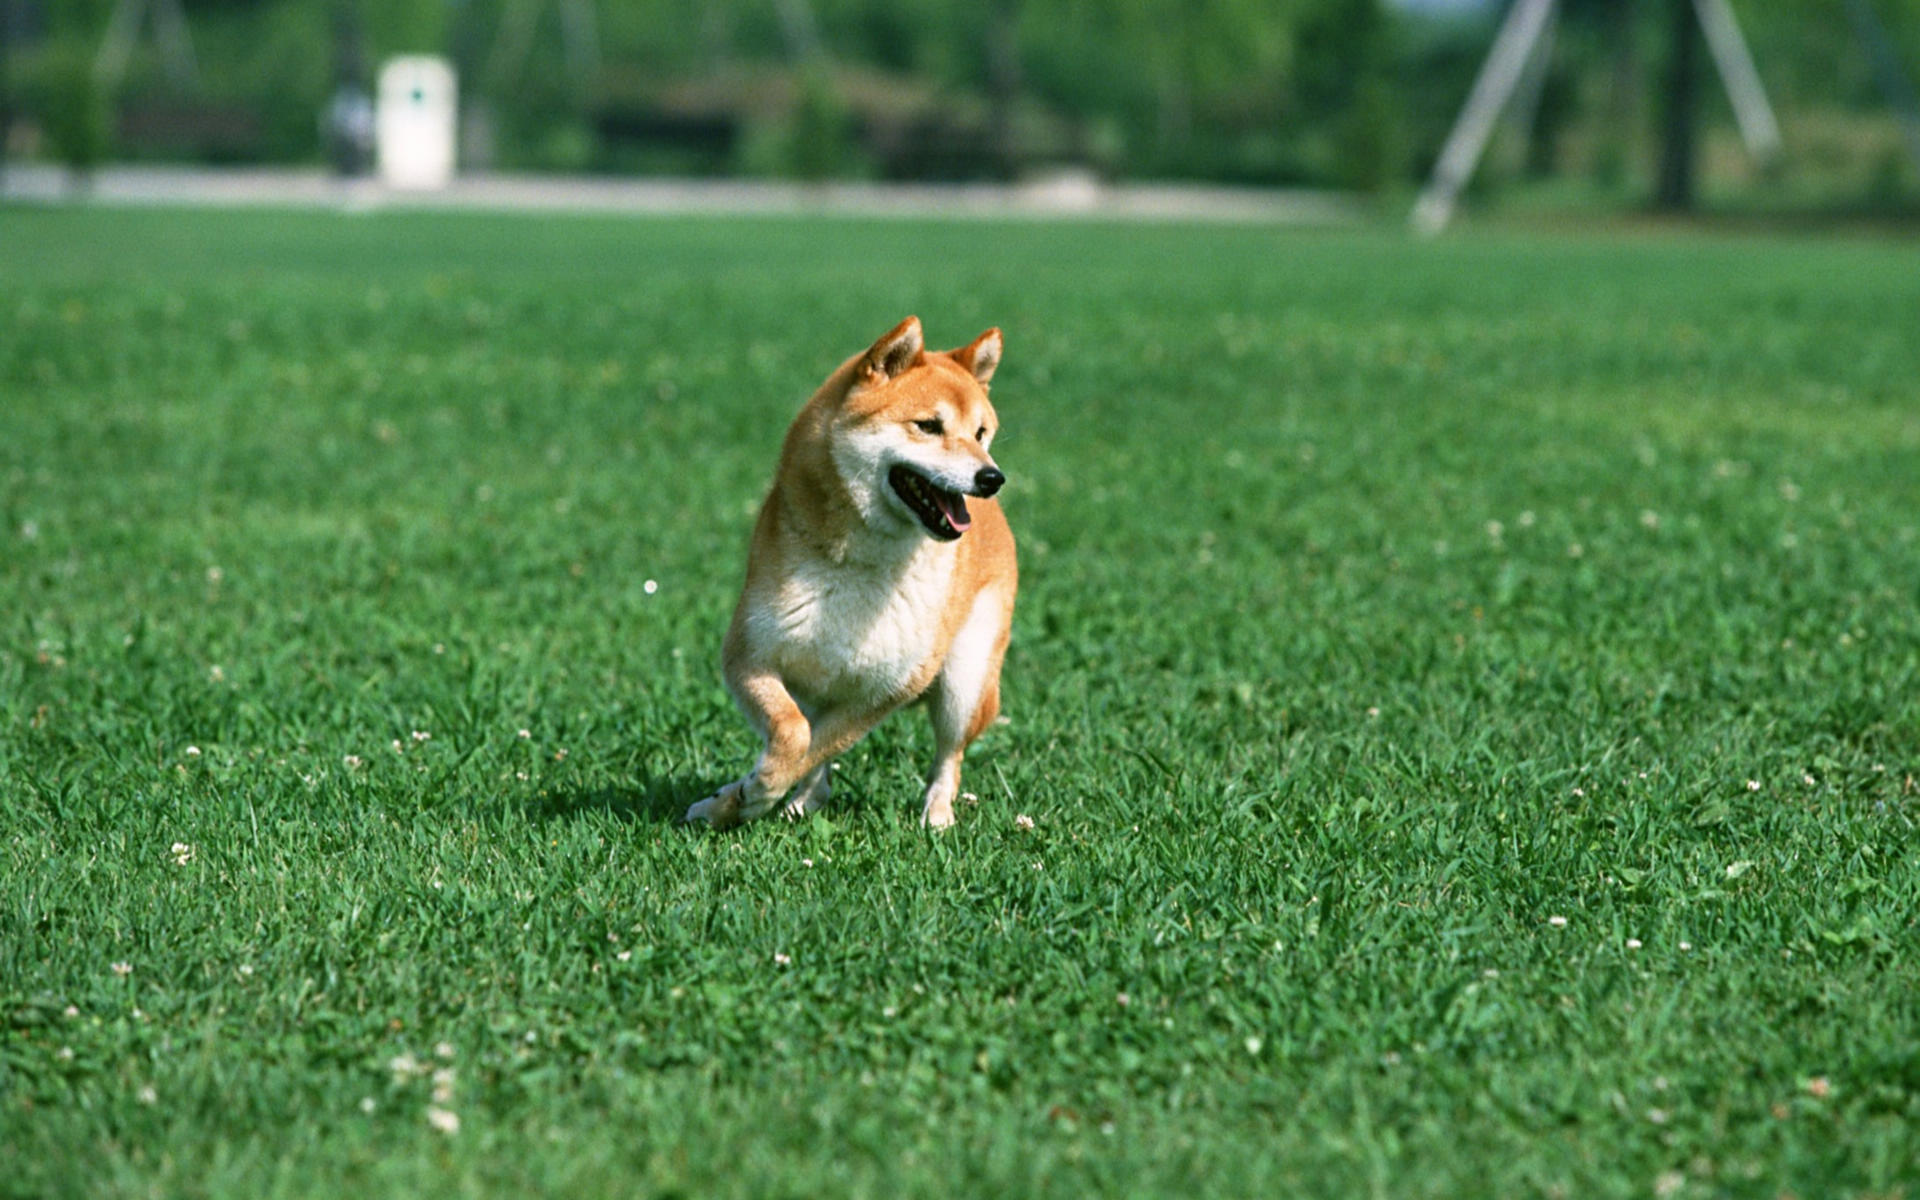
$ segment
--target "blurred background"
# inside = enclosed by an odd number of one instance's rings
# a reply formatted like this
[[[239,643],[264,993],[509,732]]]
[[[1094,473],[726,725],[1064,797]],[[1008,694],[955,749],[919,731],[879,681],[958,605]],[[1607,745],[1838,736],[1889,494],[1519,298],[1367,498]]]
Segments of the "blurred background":
[[[1329,191],[1402,213],[1426,180],[1516,7],[1535,20],[1470,178],[1471,201],[1494,212],[1695,210],[1915,220],[1920,210],[1920,116],[1911,81],[1920,71],[1919,0],[1181,0],[0,0],[0,118],[8,169],[60,167],[78,181],[105,164],[156,163],[374,171],[382,68],[397,56],[435,56],[450,66],[458,101],[447,116],[461,176],[525,173],[799,180],[1184,182]],[[1758,149],[1727,89],[1707,10],[1732,16],[1779,136]]]

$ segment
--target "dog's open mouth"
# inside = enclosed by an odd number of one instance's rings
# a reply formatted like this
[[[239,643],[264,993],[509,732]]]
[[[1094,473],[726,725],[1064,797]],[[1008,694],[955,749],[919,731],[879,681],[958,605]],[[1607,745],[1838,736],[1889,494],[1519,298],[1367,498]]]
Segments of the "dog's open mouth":
[[[889,483],[932,535],[943,540],[955,540],[970,527],[970,517],[962,495],[940,487],[916,471],[903,465],[894,465],[889,474]]]

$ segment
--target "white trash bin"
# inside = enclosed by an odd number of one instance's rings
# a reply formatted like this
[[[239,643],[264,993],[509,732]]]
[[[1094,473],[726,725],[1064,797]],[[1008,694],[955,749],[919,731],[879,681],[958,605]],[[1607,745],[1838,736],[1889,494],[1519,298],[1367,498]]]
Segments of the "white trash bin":
[[[379,77],[376,122],[377,157],[380,177],[385,184],[396,189],[421,190],[443,188],[451,181],[454,172],[457,117],[457,84],[452,66],[444,59],[431,56],[406,56],[391,59],[382,67]]]

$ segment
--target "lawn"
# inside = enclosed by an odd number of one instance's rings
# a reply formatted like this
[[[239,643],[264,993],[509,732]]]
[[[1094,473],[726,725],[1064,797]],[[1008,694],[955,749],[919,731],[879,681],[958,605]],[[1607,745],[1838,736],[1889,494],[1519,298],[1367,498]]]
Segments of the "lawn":
[[[1031,1195],[1911,1195],[1920,1189],[1920,800],[1920,245],[1898,241],[1485,233],[1420,245],[1392,233],[1044,224],[68,211],[0,210],[0,1174],[5,1196]],[[995,399],[1024,578],[1000,726],[971,755],[959,828],[933,837],[916,826],[931,738],[919,713],[900,714],[845,759],[829,815],[722,834],[675,824],[681,809],[745,768],[756,749],[716,665],[751,520],[789,416],[826,371],[912,312],[939,346],[1006,329]]]

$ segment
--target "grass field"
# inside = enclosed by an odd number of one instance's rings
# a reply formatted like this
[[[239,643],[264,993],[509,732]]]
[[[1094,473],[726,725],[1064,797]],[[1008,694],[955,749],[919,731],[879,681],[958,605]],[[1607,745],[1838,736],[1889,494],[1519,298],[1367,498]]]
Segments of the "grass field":
[[[0,210],[0,1192],[5,1195],[1195,1195],[1910,1196],[1920,1192],[1920,895],[1914,775],[1920,766],[1920,246],[1892,241],[1475,236],[1423,246],[1389,235],[1208,228]],[[912,311],[942,346],[1003,325],[1008,351],[994,390],[1024,579],[1001,726],[971,756],[960,827],[934,838],[915,825],[930,738],[918,713],[896,717],[846,759],[830,816],[719,835],[673,822],[756,751],[717,677],[746,534],[787,418],[825,371]]]

